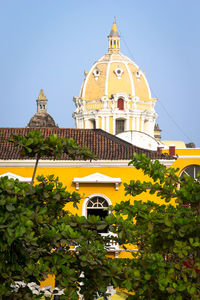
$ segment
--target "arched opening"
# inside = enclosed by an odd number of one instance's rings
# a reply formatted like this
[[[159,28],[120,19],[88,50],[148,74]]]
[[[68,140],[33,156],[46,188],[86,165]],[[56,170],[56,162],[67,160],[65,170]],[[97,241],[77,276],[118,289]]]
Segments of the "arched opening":
[[[200,172],[200,165],[190,165],[186,167],[181,171],[180,176],[180,178],[183,178],[186,174],[186,176],[190,176],[197,180],[200,180],[196,178],[198,177],[197,176],[198,172]]]
[[[124,110],[124,100],[121,98],[119,98],[117,102],[117,108],[120,110]]]
[[[121,133],[125,131],[124,128],[125,130],[125,120],[121,119],[117,119],[116,122],[116,134],[117,134]]]
[[[93,216],[99,216],[102,221],[106,216],[108,216],[109,211],[108,210],[109,205],[107,200],[104,198],[100,196],[95,196],[91,198],[90,198],[87,203],[86,208],[86,217]],[[107,233],[108,231],[108,227],[104,229],[99,231],[101,233]]]

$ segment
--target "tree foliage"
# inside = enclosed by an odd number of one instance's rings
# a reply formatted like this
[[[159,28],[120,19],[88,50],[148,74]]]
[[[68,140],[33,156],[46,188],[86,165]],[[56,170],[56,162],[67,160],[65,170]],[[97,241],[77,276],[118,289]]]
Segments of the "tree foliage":
[[[40,298],[42,295],[34,295],[28,287],[17,290],[13,288],[16,282],[21,281],[28,283],[33,282],[38,283],[49,274],[55,275],[57,287],[64,290],[65,295],[60,299],[78,299],[78,292],[84,295],[85,299],[92,299],[98,295],[104,295],[112,277],[111,259],[107,259],[103,238],[99,235],[98,230],[106,227],[108,225],[98,217],[92,216],[88,219],[74,215],[64,210],[66,203],[72,203],[76,208],[81,196],[75,192],[71,193],[51,174],[49,177],[39,176],[37,184],[32,186],[6,177],[0,178],[0,251],[1,255],[0,270],[0,297],[8,299],[29,299]],[[79,147],[73,140],[61,139],[54,135],[44,140],[40,132],[30,132],[27,137],[16,135],[9,138],[15,145],[20,147],[21,154],[27,157],[36,157],[36,171],[38,159],[45,157],[58,157],[65,151],[73,160],[77,155],[85,159],[90,159],[95,157],[88,149]]]
[[[0,298],[7,299],[38,299],[42,296],[34,294],[29,287],[13,289],[18,281],[39,283],[49,274],[55,275],[57,288],[65,290],[61,299],[75,300],[82,294],[86,300],[92,300],[100,296],[107,300],[106,294],[107,286],[111,285],[131,291],[130,299],[200,299],[200,293],[200,191],[200,183],[189,176],[181,179],[177,176],[177,170],[163,166],[157,161],[153,162],[141,154],[135,156],[130,165],[142,170],[149,180],[142,182],[134,179],[124,185],[126,194],[131,199],[127,201],[123,201],[112,208],[112,213],[104,220],[92,215],[87,219],[64,210],[67,203],[72,203],[76,208],[80,200],[80,195],[75,192],[69,193],[59,180],[52,175],[46,178],[42,176],[38,177],[37,184],[31,185],[3,177],[0,180]],[[30,132],[27,137],[13,136],[9,140],[20,147],[21,154],[27,157],[36,158],[35,174],[39,159],[49,157],[58,158],[62,153],[66,153],[73,159],[78,156],[84,159],[96,158],[88,149],[79,147],[73,140],[61,139],[54,135],[46,139],[39,132]],[[126,252],[126,244],[131,244],[137,251],[132,252],[133,259],[112,259],[107,256],[106,244],[111,242],[114,236],[103,238],[98,231],[108,227],[117,234],[116,240]],[[155,194],[155,201],[143,201],[143,193]],[[140,195],[142,200],[134,200],[134,197]]]
[[[131,180],[129,184],[125,184],[126,195],[136,196],[141,195],[141,200],[130,201],[122,202],[116,205],[114,211],[116,215],[111,222],[116,218],[116,231],[119,235],[121,244],[131,243],[139,251],[133,253],[134,259],[127,259],[122,262],[126,279],[115,284],[135,293],[129,298],[133,299],[200,299],[200,213],[199,209],[200,205],[200,182],[187,175],[181,180],[177,175],[177,170],[171,168],[167,168],[156,161],[153,162],[142,154],[135,156],[130,165],[142,170],[144,174],[149,176],[150,180],[142,182],[135,180]],[[155,202],[151,201],[142,201],[142,193],[155,194]],[[167,204],[160,204],[164,200]]]

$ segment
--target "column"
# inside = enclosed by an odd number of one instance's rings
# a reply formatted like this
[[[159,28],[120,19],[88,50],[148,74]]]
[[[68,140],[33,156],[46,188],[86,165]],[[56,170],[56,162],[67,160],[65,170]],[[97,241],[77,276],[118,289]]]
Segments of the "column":
[[[109,116],[106,116],[106,131],[109,132]]]

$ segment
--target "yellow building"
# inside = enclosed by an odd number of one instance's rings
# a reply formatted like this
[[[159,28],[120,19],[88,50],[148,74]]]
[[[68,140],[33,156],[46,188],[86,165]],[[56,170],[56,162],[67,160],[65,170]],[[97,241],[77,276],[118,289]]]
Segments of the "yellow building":
[[[71,192],[77,190],[82,196],[78,211],[70,207],[73,212],[86,216],[93,214],[103,216],[105,213],[104,208],[117,203],[125,199],[123,183],[134,179],[145,180],[144,176],[139,170],[127,165],[134,153],[144,153],[153,160],[158,159],[162,164],[180,169],[179,174],[186,173],[195,177],[200,167],[200,149],[192,148],[187,148],[182,144],[178,145],[184,149],[178,149],[170,144],[162,150],[163,144],[154,138],[154,128],[157,115],[154,107],[157,99],[152,98],[149,86],[145,75],[135,63],[120,52],[120,38],[115,21],[108,38],[109,46],[108,52],[94,64],[89,72],[85,72],[85,78],[79,96],[74,98],[76,109],[73,115],[76,121],[76,129],[57,128],[53,119],[47,112],[47,100],[42,90],[37,100],[37,112],[30,121],[26,128],[0,128],[0,132],[2,132],[0,152],[0,176],[6,175],[24,181],[30,181],[33,171],[35,160],[20,158],[18,149],[15,149],[13,145],[3,140],[12,134],[20,133],[25,136],[30,130],[39,129],[45,137],[55,133],[60,137],[73,138],[81,145],[85,145],[98,156],[98,160],[90,162],[78,160],[72,161],[65,154],[58,160],[40,160],[36,176],[40,174],[46,175],[55,174]],[[115,244],[110,246],[110,252],[116,256],[123,257],[128,255]],[[144,201],[148,199],[153,200],[155,196],[145,195]],[[158,149],[157,152],[150,149]]]

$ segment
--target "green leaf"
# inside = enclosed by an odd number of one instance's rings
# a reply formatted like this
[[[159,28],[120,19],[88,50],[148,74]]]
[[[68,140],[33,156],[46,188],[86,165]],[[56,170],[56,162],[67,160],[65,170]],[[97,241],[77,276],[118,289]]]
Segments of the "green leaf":
[[[14,206],[11,204],[7,204],[6,207],[6,209],[10,212],[14,211],[15,210],[15,206]]]

